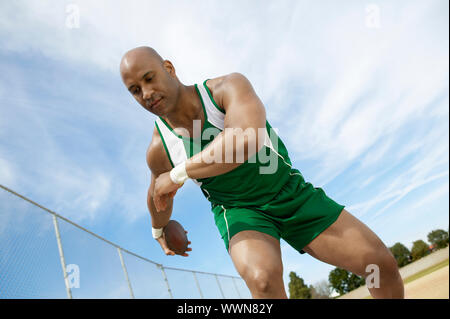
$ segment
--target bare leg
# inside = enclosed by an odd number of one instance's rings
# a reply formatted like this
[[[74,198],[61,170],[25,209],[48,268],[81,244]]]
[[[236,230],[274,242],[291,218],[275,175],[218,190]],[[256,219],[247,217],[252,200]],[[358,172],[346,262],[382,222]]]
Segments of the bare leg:
[[[397,262],[390,251],[375,233],[370,230],[367,226],[344,209],[335,223],[334,223],[317,237],[309,244],[303,250],[315,258],[327,263],[349,271],[365,278],[372,272],[365,272],[368,265],[377,265],[379,269],[379,287],[368,288],[371,295],[375,298],[404,298],[404,289],[403,282],[398,270]]]
[[[277,239],[267,234],[256,231],[249,230],[247,231],[242,231],[233,236],[230,241],[230,254],[236,269],[244,280],[251,292],[253,298],[260,298],[283,299],[287,298],[282,277],[283,271],[281,256],[280,244]]]

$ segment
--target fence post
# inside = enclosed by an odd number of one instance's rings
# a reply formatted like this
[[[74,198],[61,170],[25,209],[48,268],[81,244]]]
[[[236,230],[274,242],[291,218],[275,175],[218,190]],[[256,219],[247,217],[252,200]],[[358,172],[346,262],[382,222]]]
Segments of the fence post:
[[[201,298],[203,299],[204,297],[202,293],[201,289],[196,276],[194,271],[193,273],[192,271],[197,287],[198,287]]]
[[[173,298],[173,297],[169,284],[163,265],[156,265],[161,269],[163,277],[166,283],[170,297],[172,300]]]
[[[135,298],[134,295],[132,288],[127,271],[123,258],[121,250],[118,246],[117,248],[118,252],[121,263],[126,279],[130,292],[131,298],[133,299]]]
[[[238,288],[236,284],[235,279],[233,276],[232,279],[234,285],[239,297],[239,299],[243,299],[242,298],[239,292]]]
[[[225,297],[219,281],[218,278],[217,274],[215,274],[216,280],[220,290],[222,296],[225,300]]]
[[[57,219],[55,215],[52,215],[53,219],[58,248],[59,250],[60,260],[63,271],[64,280],[66,288],[66,291],[69,299],[72,299],[72,295],[68,279],[68,277],[66,269],[66,265],[62,246],[59,229]]]

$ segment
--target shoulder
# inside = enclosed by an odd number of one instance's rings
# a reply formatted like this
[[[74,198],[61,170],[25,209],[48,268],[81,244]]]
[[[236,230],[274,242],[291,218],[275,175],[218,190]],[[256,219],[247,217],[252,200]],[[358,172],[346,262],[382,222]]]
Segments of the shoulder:
[[[216,101],[223,110],[225,105],[229,99],[236,95],[241,95],[247,92],[254,93],[253,87],[247,77],[241,73],[237,72],[233,72],[222,76],[210,79],[205,83],[208,88],[211,92],[215,101]]]
[[[251,84],[247,77],[241,73],[237,72],[234,72],[229,74],[208,80],[206,84],[210,90],[220,96],[227,92],[227,91],[232,90],[243,86],[247,88],[252,85]]]
[[[146,154],[146,161],[149,168],[154,175],[158,176],[163,173],[171,170],[172,168],[167,155],[164,148],[162,140],[157,129],[155,124],[152,139],[147,149]]]
[[[235,82],[241,80],[247,80],[247,78],[241,73],[237,72],[234,72],[214,78],[208,79],[207,81],[207,85],[209,89],[221,89],[224,85]]]

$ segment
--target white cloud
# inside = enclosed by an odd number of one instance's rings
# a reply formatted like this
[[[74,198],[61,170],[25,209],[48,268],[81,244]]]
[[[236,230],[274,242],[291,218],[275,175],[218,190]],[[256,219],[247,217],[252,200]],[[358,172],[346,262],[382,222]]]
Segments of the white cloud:
[[[437,199],[446,194],[448,197],[449,193],[449,184],[447,179],[447,183],[445,183],[435,190],[425,196],[418,201],[413,204],[411,208],[412,211],[419,211],[419,208],[422,208],[427,204]],[[448,175],[448,171],[447,174],[445,175]]]
[[[391,206],[400,200],[410,192],[428,183],[445,176],[448,175],[448,169],[445,169],[445,164],[448,163],[448,144],[442,143],[442,133],[437,130],[429,133],[423,140],[423,145],[417,159],[412,165],[389,181],[388,180],[381,182],[384,184],[378,193],[374,193],[370,200],[359,203],[349,205],[346,209],[359,217],[367,216],[373,207],[378,204],[387,201],[383,208],[376,211],[371,214],[371,218],[378,218]],[[441,142],[437,146],[432,143],[437,140]],[[438,171],[435,169],[441,169]]]
[[[393,191],[391,197],[395,197],[390,201],[381,209],[371,216],[371,218],[377,218],[385,211],[391,206],[402,199],[405,196],[413,190],[422,186],[428,183],[445,176],[448,176],[449,173],[448,170],[432,176],[430,176],[430,177],[412,184],[404,187],[396,191]]]
[[[64,185],[64,188],[52,192],[53,200],[58,203],[55,209],[58,212],[64,212],[64,216],[70,218],[79,222],[86,218],[91,220],[95,218],[98,211],[102,205],[106,205],[108,200],[110,199],[111,185],[112,182],[110,178],[102,173],[93,171],[87,172],[68,167],[60,170],[55,174],[49,184],[58,185]]]
[[[12,166],[9,162],[4,159],[0,157],[0,184],[2,184],[7,187],[13,187],[14,185],[15,179],[13,170]]]
[[[325,50],[314,53],[324,59],[318,70],[308,69],[303,76],[314,79],[321,76],[322,68],[331,70],[328,77],[319,82],[329,84],[320,92],[314,92],[304,105],[299,106],[299,112],[290,114],[288,128],[284,125],[282,133],[288,137],[288,142],[298,159],[315,159],[318,163],[317,175],[310,178],[320,185],[327,184],[347,168],[349,164],[374,144],[383,139],[389,140],[402,128],[410,124],[412,120],[426,116],[425,111],[432,110],[430,103],[438,97],[448,91],[448,74],[445,70],[448,63],[448,51],[436,40],[434,29],[422,24],[429,10],[423,10],[423,4],[415,3],[402,9],[405,19],[398,20],[395,26],[385,19],[385,27],[375,32],[362,28],[350,29],[358,18],[346,15],[342,18],[348,22],[342,22],[342,28],[331,29],[332,22],[326,26],[342,42],[334,43],[332,52]],[[417,25],[425,27],[418,33],[410,31],[416,29]],[[312,51],[305,59],[311,62]],[[423,43],[427,43],[427,51],[423,50]],[[339,69],[335,70],[332,63],[339,65]],[[439,110],[446,105],[438,105]],[[303,48],[296,52],[305,52]]]
[[[317,164],[308,180],[318,186],[327,184],[360,159],[359,177],[364,181],[359,186],[374,185],[380,176],[408,156],[417,155],[412,164],[381,183],[384,187],[369,200],[358,202],[348,208],[365,217],[375,205],[385,203],[384,209],[374,213],[374,217],[382,217],[391,205],[413,190],[449,173],[442,168],[448,161],[448,123],[448,84],[448,14],[448,4],[437,1],[381,2],[381,29],[368,29],[365,25],[366,3],[353,2],[348,4],[324,1],[317,5],[310,1],[267,2],[256,8],[252,2],[239,2],[240,9],[236,11],[236,2],[173,1],[145,2],[78,1],[80,9],[80,29],[69,29],[64,25],[67,15],[64,2],[21,1],[9,2],[0,3],[0,42],[4,53],[22,55],[37,53],[56,61],[109,74],[114,81],[119,81],[118,66],[120,57],[126,50],[139,45],[152,45],[166,58],[173,62],[183,83],[194,82],[235,71],[241,72],[248,76],[267,108],[268,119],[287,143],[291,158],[296,161],[312,161]],[[29,105],[23,112],[4,113],[6,108],[0,108],[0,131],[3,138],[9,123],[27,123],[28,131],[16,127],[14,138],[18,141],[17,161],[0,159],[0,178],[20,181],[20,185],[29,190],[38,186],[40,198],[53,194],[48,203],[77,220],[92,219],[113,198],[128,208],[123,213],[127,220],[136,220],[140,215],[148,181],[142,147],[138,135],[150,137],[149,122],[140,110],[122,110],[115,98],[121,93],[112,92],[88,93],[94,102],[110,109],[108,113],[101,107],[89,109],[89,121],[97,117],[111,127],[121,129],[124,148],[116,161],[128,178],[126,183],[101,149],[99,141],[64,122],[57,115],[47,121],[44,115],[56,114],[51,108],[35,108],[32,103],[33,98],[21,78],[22,74],[14,70],[8,73],[8,82],[21,92],[19,108]],[[101,164],[87,166],[74,160],[57,141],[51,127],[59,124],[60,132],[68,132],[83,140],[85,150],[100,149],[94,153]],[[303,272],[307,264],[299,261],[298,253],[283,245],[285,269]],[[420,132],[412,138],[400,138],[400,132],[409,127],[415,128],[418,122],[428,123],[429,134]],[[309,271],[306,279],[310,284],[324,276],[318,272],[317,277]],[[380,163],[385,167],[370,176],[370,169]],[[0,84],[0,97],[8,94],[8,88]],[[0,155],[6,147],[0,144]],[[20,179],[16,167],[21,167]],[[417,205],[430,199],[423,198]],[[46,152],[35,152],[39,148]]]

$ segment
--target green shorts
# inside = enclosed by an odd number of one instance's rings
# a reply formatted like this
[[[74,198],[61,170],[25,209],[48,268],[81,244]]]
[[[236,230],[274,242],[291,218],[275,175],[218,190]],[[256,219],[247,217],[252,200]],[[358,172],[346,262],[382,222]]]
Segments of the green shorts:
[[[278,239],[282,238],[296,250],[304,254],[303,248],[307,245],[322,232],[335,222],[345,206],[339,204],[327,196],[322,188],[316,188],[310,183],[305,181],[299,170],[292,168],[289,179],[276,196],[269,202],[261,206],[236,207],[213,204],[212,209],[217,227],[228,251],[230,239],[240,231],[253,230],[268,234]]]

